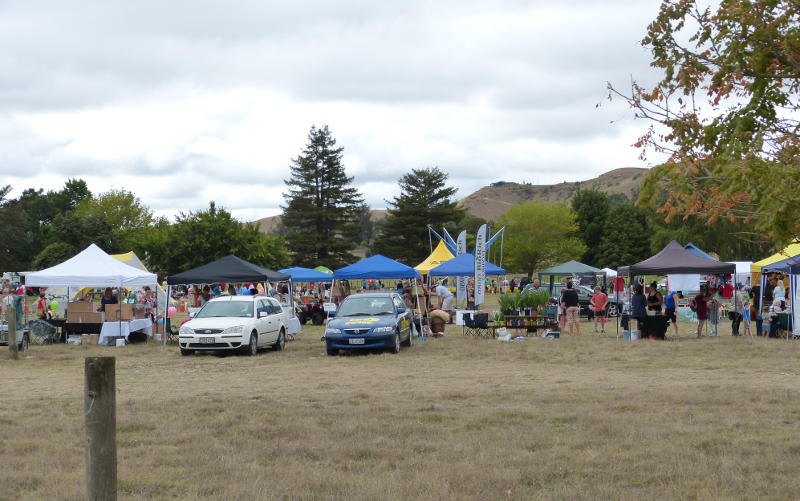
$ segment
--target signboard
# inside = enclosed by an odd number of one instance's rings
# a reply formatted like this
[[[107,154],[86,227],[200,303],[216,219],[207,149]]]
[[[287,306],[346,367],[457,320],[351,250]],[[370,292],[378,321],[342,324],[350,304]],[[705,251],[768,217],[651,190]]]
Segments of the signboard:
[[[483,304],[484,300],[486,271],[485,267],[486,259],[486,234],[487,228],[485,223],[478,230],[476,237],[475,252],[475,268],[474,275],[475,289],[474,294],[475,300],[474,302],[476,306]]]
[[[327,302],[323,303],[323,310],[326,312],[335,312],[337,308],[335,303],[330,302]]]
[[[461,276],[457,278],[457,292],[456,297],[458,305],[463,305],[467,298],[467,277]],[[462,231],[458,236],[457,241],[457,256],[466,253],[466,231]]]

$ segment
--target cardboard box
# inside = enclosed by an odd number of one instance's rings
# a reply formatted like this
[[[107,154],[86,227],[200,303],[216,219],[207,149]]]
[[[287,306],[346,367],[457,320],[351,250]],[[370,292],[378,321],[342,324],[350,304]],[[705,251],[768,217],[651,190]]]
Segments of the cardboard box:
[[[90,301],[78,301],[74,302],[69,302],[68,304],[67,311],[71,313],[76,312],[94,312],[95,310],[94,303]]]
[[[89,344],[92,345],[97,345],[99,342],[99,334],[89,334]]]
[[[104,323],[104,316],[103,312],[88,312],[86,313],[81,313],[82,319],[82,323],[88,323],[93,324]]]
[[[67,323],[81,323],[81,317],[82,313],[70,310],[68,310],[67,313]]]
[[[81,337],[81,345],[88,345],[89,343],[89,335],[87,334],[82,334]]]
[[[105,321],[111,322],[112,321],[129,321],[133,319],[133,305],[124,303],[122,304],[105,304]]]

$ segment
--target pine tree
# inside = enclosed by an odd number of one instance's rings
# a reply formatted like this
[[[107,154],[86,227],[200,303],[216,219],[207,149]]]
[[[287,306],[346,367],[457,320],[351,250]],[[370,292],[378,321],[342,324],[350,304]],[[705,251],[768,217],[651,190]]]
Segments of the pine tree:
[[[287,232],[287,245],[292,254],[295,265],[312,267],[320,265],[335,268],[354,262],[356,258],[351,253],[357,244],[360,230],[359,217],[365,205],[362,197],[356,188],[351,186],[353,178],[347,176],[341,160],[343,148],[338,147],[328,128],[326,124],[319,129],[312,125],[308,135],[308,143],[300,155],[291,162],[291,178],[285,181],[289,192],[284,194],[287,204],[283,208],[282,223]]]
[[[609,196],[605,193],[592,189],[581,189],[576,192],[571,205],[576,214],[579,228],[578,235],[586,245],[587,249],[582,258],[582,262],[597,267],[601,264],[600,259],[600,245],[603,239],[606,220],[611,205]]]
[[[385,221],[373,247],[373,251],[386,255],[412,266],[422,261],[429,254],[429,246],[427,224],[437,227],[458,225],[464,217],[466,211],[458,207],[456,201],[451,198],[456,194],[457,188],[446,186],[448,175],[439,169],[435,168],[415,169],[400,178],[399,183],[401,193],[391,201],[386,200],[389,207]]]
[[[615,269],[620,266],[634,264],[645,259],[651,255],[650,248],[651,231],[648,225],[646,214],[644,210],[632,204],[622,204],[611,209],[606,218],[602,241],[599,246],[597,257],[599,267],[607,267]]]

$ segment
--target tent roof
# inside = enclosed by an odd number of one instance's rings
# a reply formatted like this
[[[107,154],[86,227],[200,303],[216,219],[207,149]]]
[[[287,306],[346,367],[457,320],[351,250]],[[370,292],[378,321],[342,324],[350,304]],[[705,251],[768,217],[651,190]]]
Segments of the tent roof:
[[[412,278],[421,278],[421,274],[415,269],[379,254],[377,254],[358,262],[334,271],[333,277],[337,279],[389,279]]]
[[[692,243],[690,242],[683,246],[686,250],[699,257],[716,261],[720,261],[719,260],[708,254],[701,249]]]
[[[602,273],[602,270],[573,260],[565,262],[545,270],[539,271],[538,276],[540,277],[548,275],[569,275],[577,273]]]
[[[474,276],[475,260],[473,254],[468,253],[464,253],[432,269],[428,272],[429,276]],[[487,261],[485,274],[488,276],[495,275],[506,275],[505,270]]]
[[[278,271],[287,274],[291,276],[294,282],[328,282],[332,280],[332,275],[313,269],[300,267],[286,268]]]
[[[129,251],[129,252],[121,254],[115,254],[109,255],[113,258],[117,259],[117,260],[141,270],[148,271],[142,262],[138,257],[133,251]]]
[[[440,240],[436,247],[428,257],[415,267],[415,269],[424,274],[443,263],[454,258],[454,256],[447,248],[443,240]]]
[[[800,255],[797,256],[789,257],[773,263],[765,265],[760,269],[762,273],[778,272],[779,273],[793,273],[792,269],[796,268],[800,269]]]
[[[106,253],[95,244],[91,245],[71,258],[57,265],[47,269],[27,274],[25,278],[26,285],[30,286],[75,287],[111,287],[151,285],[157,283],[157,276],[119,261]]]
[[[782,261],[788,258],[800,255],[800,241],[796,240],[794,242],[779,252],[761,260],[751,264],[751,273],[759,273],[764,266]]]
[[[636,275],[694,274],[713,273],[735,273],[736,268],[734,264],[700,257],[687,250],[677,242],[673,240],[658,253],[645,260],[628,267],[620,267],[618,272]]]
[[[618,276],[617,275],[617,271],[614,270],[610,268],[603,268],[601,271],[605,272],[607,276],[612,277]]]
[[[263,268],[233,255],[229,255],[215,261],[178,274],[167,277],[167,283],[171,285],[180,284],[232,283],[268,281],[282,281],[291,279],[290,275]]]

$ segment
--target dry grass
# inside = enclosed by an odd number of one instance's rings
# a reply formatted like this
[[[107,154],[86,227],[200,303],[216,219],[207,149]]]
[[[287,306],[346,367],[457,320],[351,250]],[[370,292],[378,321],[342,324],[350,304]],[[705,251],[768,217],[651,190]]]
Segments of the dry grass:
[[[117,356],[119,485],[122,499],[305,500],[348,499],[793,499],[800,488],[796,467],[800,458],[797,344],[782,341],[722,338],[628,343],[590,334],[579,339],[535,340],[508,343],[462,338],[452,326],[446,338],[424,341],[400,354],[324,357],[319,328],[306,328],[302,339],[289,344],[284,353],[265,352],[258,357],[179,356],[175,347],[33,347],[21,362],[0,358],[0,465],[0,499],[71,500],[84,498],[84,436],[82,410],[83,356],[113,355]]]

